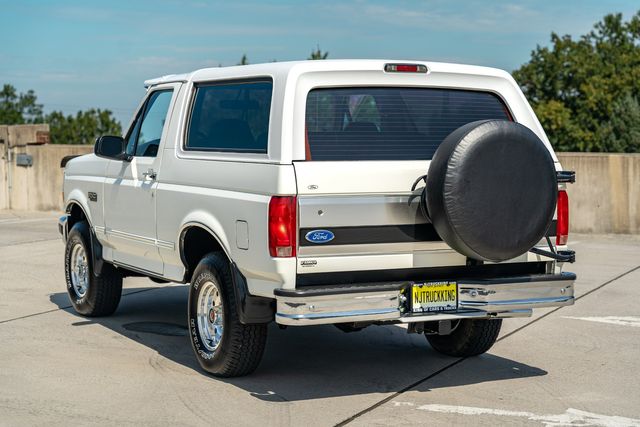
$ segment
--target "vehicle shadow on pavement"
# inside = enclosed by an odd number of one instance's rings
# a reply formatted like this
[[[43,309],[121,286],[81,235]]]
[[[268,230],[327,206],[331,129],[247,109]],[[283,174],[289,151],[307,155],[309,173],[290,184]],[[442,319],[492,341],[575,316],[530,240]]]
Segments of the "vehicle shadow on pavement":
[[[290,327],[283,330],[273,323],[269,329],[268,343],[262,363],[254,374],[246,377],[229,379],[215,379],[238,387],[258,399],[271,402],[285,402],[374,393],[394,392],[430,375],[455,361],[432,350],[423,335],[407,334],[406,329],[398,326],[372,326],[359,332],[345,333],[332,326]],[[79,319],[71,325],[78,327],[89,324],[99,324],[155,351],[161,356],[204,375],[193,355],[187,332],[186,312],[188,293],[187,286],[170,286],[162,288],[127,288],[117,311],[111,317],[95,318],[84,318],[67,309]],[[455,367],[438,376],[438,381],[430,381],[419,386],[419,390],[428,391],[432,388],[445,388],[494,381],[500,381],[547,375],[544,370],[490,354],[473,359],[475,368],[471,371]],[[70,306],[66,292],[50,295],[50,301],[62,309]]]

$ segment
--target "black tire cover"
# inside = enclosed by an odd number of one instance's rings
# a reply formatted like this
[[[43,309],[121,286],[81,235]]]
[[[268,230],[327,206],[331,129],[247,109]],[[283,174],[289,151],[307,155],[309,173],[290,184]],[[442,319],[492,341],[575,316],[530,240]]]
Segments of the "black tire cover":
[[[469,123],[453,131],[438,148],[430,164],[426,181],[426,195],[428,211],[435,229],[443,240],[458,252],[472,259],[498,262],[513,258],[525,253],[544,237],[552,221],[557,199],[557,182],[554,161],[544,143],[528,128],[517,123],[503,120],[489,120]]]

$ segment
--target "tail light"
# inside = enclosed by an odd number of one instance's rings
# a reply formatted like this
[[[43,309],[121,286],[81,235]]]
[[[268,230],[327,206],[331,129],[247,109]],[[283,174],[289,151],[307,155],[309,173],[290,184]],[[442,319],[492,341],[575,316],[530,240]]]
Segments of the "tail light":
[[[271,198],[269,205],[269,221],[268,225],[269,235],[269,252],[272,257],[296,257],[297,213],[296,209],[297,201],[295,196],[275,196]]]
[[[558,191],[557,206],[557,217],[556,240],[556,245],[566,245],[568,240],[569,228],[569,204],[567,192],[563,190]]]

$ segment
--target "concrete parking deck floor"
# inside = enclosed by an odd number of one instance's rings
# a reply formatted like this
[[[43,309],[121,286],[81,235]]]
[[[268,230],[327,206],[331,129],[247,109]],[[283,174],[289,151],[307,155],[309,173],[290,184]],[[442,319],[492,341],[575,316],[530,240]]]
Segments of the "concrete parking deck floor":
[[[145,279],[125,279],[125,295],[116,314],[107,318],[87,319],[74,314],[66,297],[63,270],[63,246],[57,233],[54,214],[19,214],[0,211],[0,425],[334,425],[347,422],[353,425],[554,425],[640,426],[640,238],[625,236],[571,236],[572,245],[578,252],[578,261],[569,268],[580,276],[576,288],[579,299],[573,307],[539,310],[533,318],[505,320],[500,341],[484,356],[462,360],[436,354],[421,335],[409,335],[398,326],[370,327],[361,332],[346,334],[330,326],[280,329],[272,324],[265,358],[253,376],[228,380],[215,379],[198,370],[186,333],[186,285],[159,285]]]

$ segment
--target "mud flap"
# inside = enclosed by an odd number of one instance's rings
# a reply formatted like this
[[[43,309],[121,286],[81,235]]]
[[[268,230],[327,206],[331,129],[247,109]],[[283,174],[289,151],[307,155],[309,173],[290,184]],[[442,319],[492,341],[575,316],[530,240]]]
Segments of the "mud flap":
[[[91,255],[92,260],[93,272],[95,277],[100,277],[103,268],[104,262],[102,255],[102,245],[98,240],[92,228],[90,228]]]
[[[234,262],[230,262],[230,266],[232,275],[233,286],[239,319],[242,324],[249,324],[268,323],[274,320],[275,316],[275,299],[268,298],[250,295],[248,289],[245,277],[241,273]]]

